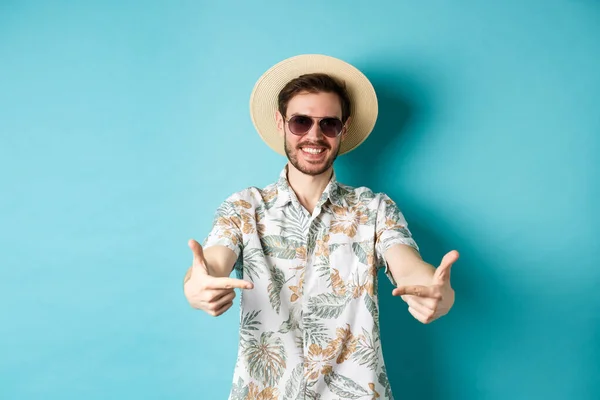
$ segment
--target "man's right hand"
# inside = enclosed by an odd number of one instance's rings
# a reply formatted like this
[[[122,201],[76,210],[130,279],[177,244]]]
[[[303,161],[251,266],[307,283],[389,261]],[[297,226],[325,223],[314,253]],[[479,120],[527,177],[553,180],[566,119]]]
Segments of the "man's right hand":
[[[185,278],[184,289],[185,296],[192,307],[203,310],[213,316],[218,316],[224,313],[233,305],[233,301],[235,294],[234,288],[247,289],[253,289],[252,283],[243,280],[226,277],[214,277],[210,275],[201,245],[196,241],[192,239],[187,243],[193,253],[193,263]]]

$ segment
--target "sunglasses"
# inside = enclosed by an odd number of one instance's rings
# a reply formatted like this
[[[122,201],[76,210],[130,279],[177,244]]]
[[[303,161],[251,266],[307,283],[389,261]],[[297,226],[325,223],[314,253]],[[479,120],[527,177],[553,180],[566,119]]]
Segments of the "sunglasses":
[[[304,115],[293,115],[287,122],[291,132],[296,135],[303,135],[309,132],[309,131],[317,120],[322,133],[327,137],[334,138],[340,135],[343,129],[343,124],[341,120],[335,117],[315,118]]]

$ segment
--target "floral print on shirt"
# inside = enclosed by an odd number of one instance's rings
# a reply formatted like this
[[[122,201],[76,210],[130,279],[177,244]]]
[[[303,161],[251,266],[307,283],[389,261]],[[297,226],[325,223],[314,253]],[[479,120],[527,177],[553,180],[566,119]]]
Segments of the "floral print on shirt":
[[[334,173],[311,215],[300,203],[287,182],[287,166],[281,173],[278,181],[262,189],[251,187],[230,196],[217,210],[212,230],[204,242],[204,248],[219,245],[229,247],[239,257],[234,268],[238,277],[253,282],[254,289],[241,292],[240,341],[230,400],[311,399],[393,399],[383,359],[380,337],[377,274],[382,267],[390,280],[395,284],[384,258],[385,252],[394,245],[403,244],[417,249],[404,217],[394,202],[386,194],[376,193],[365,187],[354,188],[338,183]]]

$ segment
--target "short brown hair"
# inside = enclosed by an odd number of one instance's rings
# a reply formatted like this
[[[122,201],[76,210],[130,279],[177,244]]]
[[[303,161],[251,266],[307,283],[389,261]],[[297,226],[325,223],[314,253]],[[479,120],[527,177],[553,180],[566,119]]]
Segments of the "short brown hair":
[[[337,80],[329,75],[322,73],[304,74],[288,82],[280,92],[278,98],[278,108],[280,113],[285,117],[289,101],[296,95],[302,93],[317,93],[324,92],[337,94],[340,99],[342,112],[342,122],[346,122],[350,115],[351,111],[351,105],[349,96],[344,83]]]

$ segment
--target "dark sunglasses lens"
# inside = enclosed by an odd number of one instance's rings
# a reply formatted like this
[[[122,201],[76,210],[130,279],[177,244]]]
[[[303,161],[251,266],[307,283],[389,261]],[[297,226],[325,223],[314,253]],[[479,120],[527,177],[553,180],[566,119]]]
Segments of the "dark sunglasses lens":
[[[320,127],[324,135],[332,138],[338,136],[342,130],[343,126],[342,122],[336,118],[324,118],[320,123]]]
[[[289,121],[289,126],[292,133],[297,135],[304,134],[309,131],[312,126],[313,122],[311,118],[304,116],[298,115],[293,117]]]

